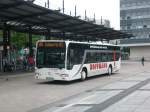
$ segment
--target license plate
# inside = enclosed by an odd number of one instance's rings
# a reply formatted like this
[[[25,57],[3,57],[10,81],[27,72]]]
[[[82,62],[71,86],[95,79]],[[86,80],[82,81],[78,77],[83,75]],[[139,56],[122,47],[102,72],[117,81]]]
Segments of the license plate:
[[[46,80],[53,81],[55,79],[51,77],[46,77]]]

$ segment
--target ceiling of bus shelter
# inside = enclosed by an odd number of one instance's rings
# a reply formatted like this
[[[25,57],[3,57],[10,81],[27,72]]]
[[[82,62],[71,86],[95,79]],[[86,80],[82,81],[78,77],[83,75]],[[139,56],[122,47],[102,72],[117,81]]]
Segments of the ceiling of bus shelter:
[[[23,0],[0,0],[0,28],[3,29],[5,23],[7,24],[7,28],[13,30],[20,32],[26,32],[26,33],[30,32],[34,34],[43,35],[47,35],[51,34],[51,36],[62,37],[63,39],[80,40],[100,40],[104,39],[109,40],[119,39],[128,38],[132,37],[132,35],[123,33],[119,31],[104,27],[103,25],[99,25],[79,19],[80,18],[70,16],[65,14],[63,14],[57,11],[45,8]]]

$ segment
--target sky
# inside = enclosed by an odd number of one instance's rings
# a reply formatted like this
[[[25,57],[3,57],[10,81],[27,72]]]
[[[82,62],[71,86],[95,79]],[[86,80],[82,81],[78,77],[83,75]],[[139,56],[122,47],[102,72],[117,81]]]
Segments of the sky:
[[[94,12],[95,14],[95,18],[98,19],[105,19],[110,20],[111,28],[118,30],[120,29],[120,11],[119,6],[120,8],[119,1],[121,0],[64,0],[65,3],[65,14],[70,14],[70,10],[73,17],[74,16],[75,10],[75,4],[77,8],[77,16],[81,16],[81,18],[84,18],[85,14],[85,10],[86,10],[88,19],[89,18],[94,18]],[[62,2],[63,0],[49,0],[50,2],[50,9],[56,10],[58,9],[62,9]],[[45,2],[47,2],[47,0],[35,0],[34,4],[35,3],[39,5],[44,6],[45,6]]]

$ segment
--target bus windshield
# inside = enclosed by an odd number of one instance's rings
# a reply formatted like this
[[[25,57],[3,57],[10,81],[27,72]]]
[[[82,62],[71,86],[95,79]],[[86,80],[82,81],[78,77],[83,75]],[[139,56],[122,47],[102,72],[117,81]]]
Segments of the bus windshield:
[[[39,43],[37,48],[36,63],[37,68],[44,68],[42,67],[49,68],[65,68],[65,43],[51,42],[46,42],[44,43]]]

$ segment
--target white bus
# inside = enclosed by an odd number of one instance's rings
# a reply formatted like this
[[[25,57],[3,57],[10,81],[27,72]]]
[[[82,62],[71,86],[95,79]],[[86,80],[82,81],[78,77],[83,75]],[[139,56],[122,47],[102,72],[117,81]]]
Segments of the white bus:
[[[78,79],[84,80],[88,77],[107,73],[109,75],[119,70],[120,68],[121,59],[120,52],[120,47],[118,46],[106,44],[97,44],[86,42],[65,41],[61,40],[41,40],[37,42],[36,49],[36,58],[35,77],[36,79],[53,80],[57,80],[70,81]]]

